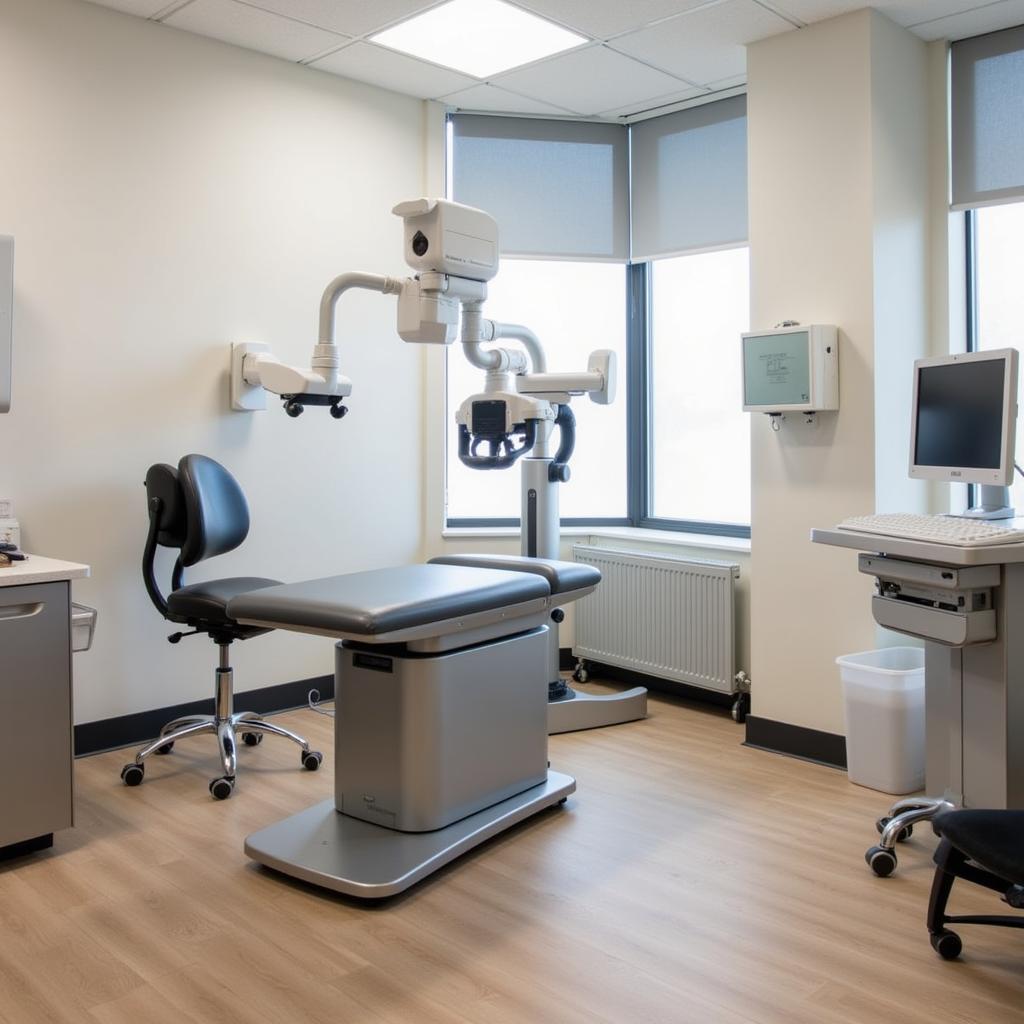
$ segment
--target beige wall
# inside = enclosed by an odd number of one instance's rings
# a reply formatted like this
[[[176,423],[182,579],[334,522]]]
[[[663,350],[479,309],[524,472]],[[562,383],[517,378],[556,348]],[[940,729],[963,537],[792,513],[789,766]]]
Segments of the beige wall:
[[[226,463],[248,493],[254,522],[249,541],[238,551],[196,568],[191,577],[256,574],[290,580],[415,560],[421,545],[421,352],[396,338],[394,303],[369,294],[344,299],[338,320],[344,372],[356,382],[349,416],[340,423],[314,409],[293,422],[276,406],[255,415],[228,411],[226,369],[231,340],[262,340],[291,362],[309,364],[321,289],[334,274],[350,268],[402,275],[400,222],[388,212],[396,201],[422,193],[424,157],[422,103],[74,0],[0,0],[0,231],[16,236],[14,410],[0,420],[0,496],[14,498],[27,550],[92,564],[93,579],[75,584],[75,597],[100,609],[96,646],[75,659],[77,721],[89,721],[208,696],[216,651],[203,637],[168,646],[168,627],[147,600],[138,571],[147,524],[142,482],[147,466],[198,450]],[[330,642],[278,632],[234,647],[239,690],[332,672]]]
[[[910,362],[927,349],[929,329],[929,99],[926,44],[873,11],[865,10],[771,38],[748,48],[752,325],[769,326],[785,318],[840,325],[841,410],[809,425],[794,415],[776,435],[761,416],[752,421],[753,504],[752,633],[753,712],[762,717],[841,734],[843,719],[835,656],[877,646],[869,609],[870,579],[857,574],[854,553],[810,545],[810,528],[831,525],[848,515],[925,504],[926,488],[910,486],[906,479]]]

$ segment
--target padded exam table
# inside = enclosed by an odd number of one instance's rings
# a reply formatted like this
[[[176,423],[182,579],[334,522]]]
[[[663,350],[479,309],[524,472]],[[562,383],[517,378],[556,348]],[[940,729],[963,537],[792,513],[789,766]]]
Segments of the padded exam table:
[[[574,778],[547,768],[547,623],[553,610],[595,590],[601,576],[592,566],[542,559],[450,556],[432,563],[383,569],[265,588],[232,598],[226,611],[237,622],[338,638],[335,677],[335,796],[248,836],[244,851],[259,863],[314,884],[361,898],[382,898],[401,892],[459,855],[545,808],[562,803],[575,789]]]

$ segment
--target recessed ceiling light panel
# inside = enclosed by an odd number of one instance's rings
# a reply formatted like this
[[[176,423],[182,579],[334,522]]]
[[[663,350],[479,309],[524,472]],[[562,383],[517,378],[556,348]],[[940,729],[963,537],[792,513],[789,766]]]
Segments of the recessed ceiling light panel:
[[[587,39],[501,0],[451,0],[370,37],[372,42],[482,79],[585,43]]]

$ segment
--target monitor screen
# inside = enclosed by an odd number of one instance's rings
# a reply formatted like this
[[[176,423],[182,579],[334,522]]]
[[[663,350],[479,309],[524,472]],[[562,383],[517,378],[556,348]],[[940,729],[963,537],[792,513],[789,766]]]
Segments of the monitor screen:
[[[917,466],[949,467],[998,471],[1003,461],[1004,403],[1007,363],[1004,357],[918,366],[915,444],[913,461]]]
[[[911,414],[910,474],[911,478],[978,484],[993,487],[1007,487],[1012,483],[1014,470],[1019,355],[1016,349],[1006,348],[921,359],[914,363],[914,401]]]

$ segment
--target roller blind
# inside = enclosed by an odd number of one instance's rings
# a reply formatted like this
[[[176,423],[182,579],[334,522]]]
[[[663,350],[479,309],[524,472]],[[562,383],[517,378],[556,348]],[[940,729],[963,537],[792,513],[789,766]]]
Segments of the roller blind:
[[[951,111],[952,201],[954,208],[961,209],[1024,198],[1024,26],[952,43],[951,51]]]
[[[453,199],[485,210],[498,220],[501,254],[547,258],[626,261],[629,257],[628,160],[627,129],[621,125],[455,114],[453,121]]]
[[[747,177],[746,96],[740,96],[710,103],[634,124],[631,129],[632,221],[632,256],[636,260],[722,246],[747,241]]]

